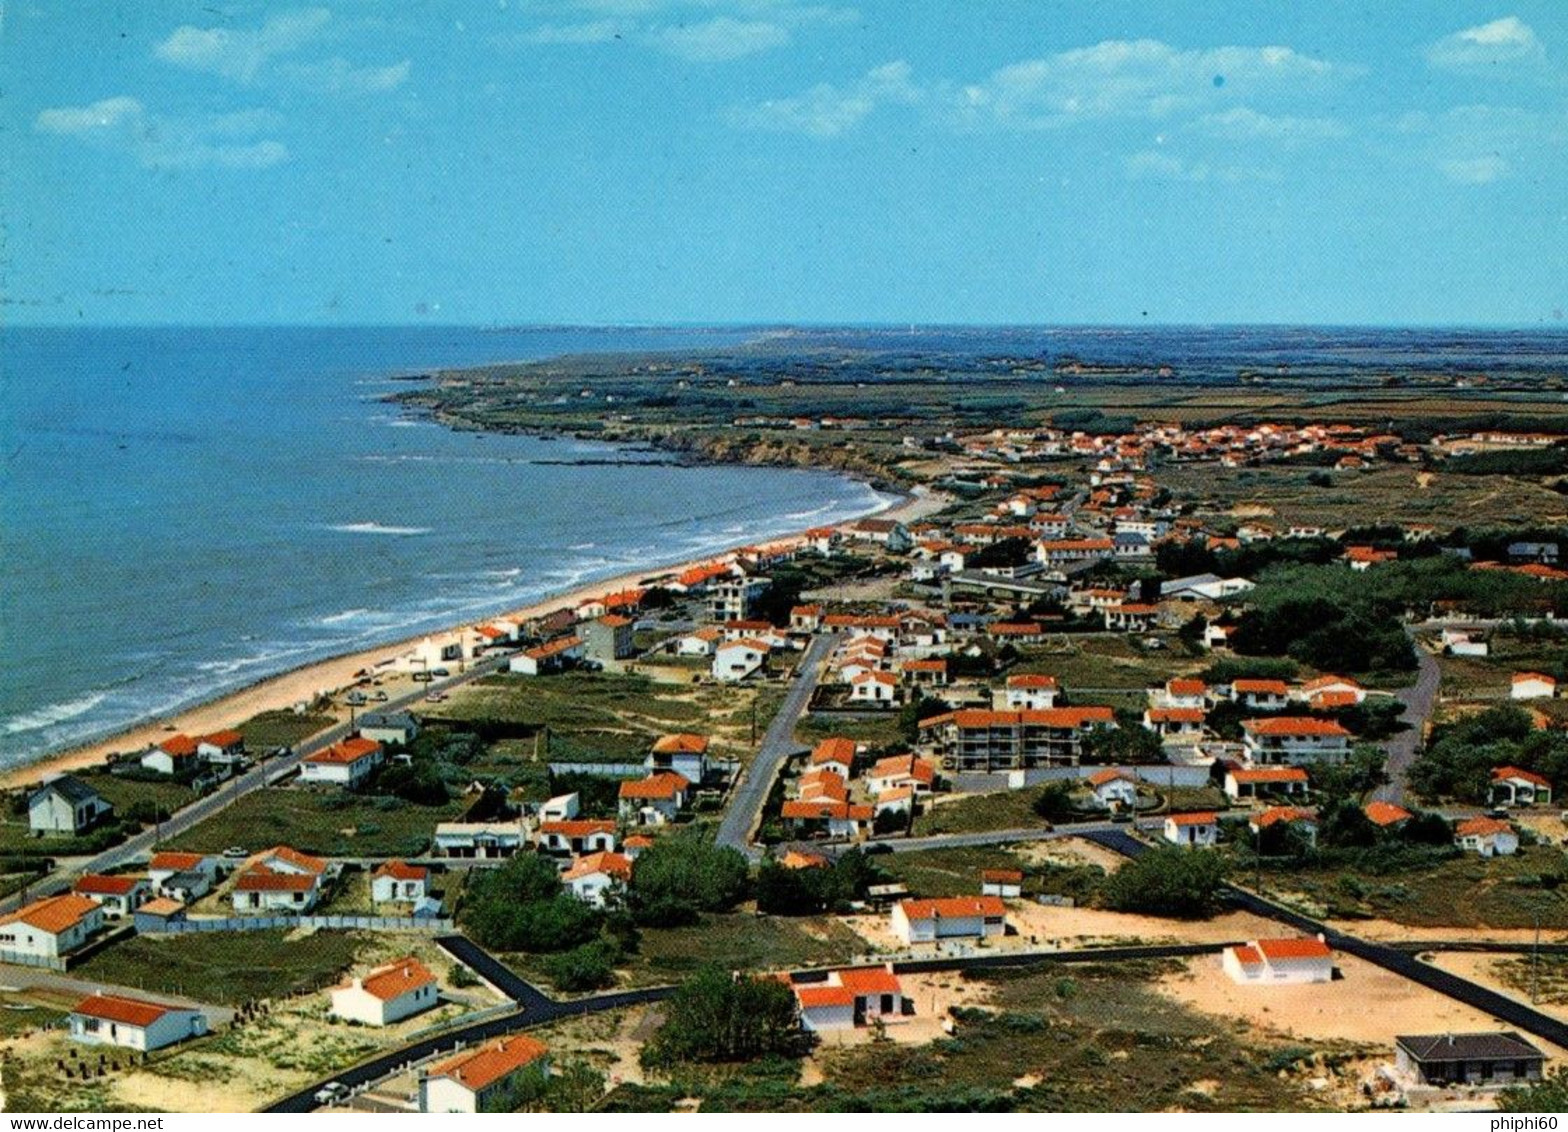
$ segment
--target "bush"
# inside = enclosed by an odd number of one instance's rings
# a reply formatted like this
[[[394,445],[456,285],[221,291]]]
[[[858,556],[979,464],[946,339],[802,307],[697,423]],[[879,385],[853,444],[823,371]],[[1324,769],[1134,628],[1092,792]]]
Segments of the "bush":
[[[634,862],[628,902],[638,923],[649,926],[675,926],[694,922],[702,911],[728,911],[746,897],[750,872],[745,857],[735,849],[718,847],[699,832],[691,831],[660,839]]]
[[[1213,852],[1164,847],[1152,850],[1123,866],[1104,885],[1106,903],[1115,910],[1181,918],[1200,918],[1214,913],[1225,872],[1224,860]]]
[[[504,951],[556,952],[570,949],[595,937],[602,921],[602,914],[562,889],[555,864],[535,854],[520,854],[498,869],[473,876],[460,918],[464,927],[482,946]]]
[[[623,957],[619,946],[613,939],[599,939],[579,946],[546,960],[545,967],[556,989],[567,992],[582,992],[605,988],[615,984],[615,966]]]
[[[784,983],[774,978],[744,975],[734,976],[716,967],[707,967],[683,983],[669,1001],[664,1023],[645,1046],[640,1057],[645,1068],[667,1071],[690,1062],[718,1063],[748,1061],[770,1056],[799,1057],[809,1050],[812,1036],[802,1028],[793,990]]]

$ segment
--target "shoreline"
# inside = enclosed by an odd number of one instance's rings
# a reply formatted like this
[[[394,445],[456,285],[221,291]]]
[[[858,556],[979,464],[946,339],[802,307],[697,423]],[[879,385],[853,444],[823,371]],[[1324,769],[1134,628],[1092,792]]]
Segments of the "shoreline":
[[[307,663],[191,705],[167,717],[146,720],[98,739],[0,770],[0,788],[13,789],[34,783],[46,776],[78,770],[105,762],[111,754],[145,749],[173,732],[199,735],[238,725],[265,711],[290,710],[295,703],[337,693],[358,682],[360,672],[375,667],[429,637],[450,633],[468,626],[499,619],[527,621],[575,605],[587,599],[631,587],[652,574],[674,573],[723,558],[745,546],[803,538],[805,529],[740,542],[697,556],[669,562],[655,561],[641,567],[545,595],[524,606],[433,628],[412,636]],[[944,494],[919,487],[895,496],[893,503],[838,520],[831,525],[836,527],[875,515],[911,522],[948,504]]]

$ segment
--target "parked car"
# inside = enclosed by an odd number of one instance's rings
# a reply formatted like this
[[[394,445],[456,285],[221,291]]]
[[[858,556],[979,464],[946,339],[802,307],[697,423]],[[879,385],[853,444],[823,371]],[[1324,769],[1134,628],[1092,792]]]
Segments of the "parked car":
[[[340,1082],[334,1081],[325,1085],[314,1094],[315,1101],[321,1105],[326,1105],[342,1099],[348,1095],[349,1091],[347,1087]]]
[[[243,859],[249,856],[248,852],[244,847],[232,846],[222,851],[222,857],[229,859]]]

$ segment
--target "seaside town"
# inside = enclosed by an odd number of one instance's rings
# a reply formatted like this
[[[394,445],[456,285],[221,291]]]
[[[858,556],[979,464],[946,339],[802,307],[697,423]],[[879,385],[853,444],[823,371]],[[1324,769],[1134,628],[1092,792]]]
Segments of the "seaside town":
[[[0,947],[0,1084],[14,1109],[415,1112],[1082,1108],[1478,1111],[1551,1081],[1568,1056],[1568,814],[1553,794],[1568,785],[1568,562],[1551,526],[1365,519],[1332,527],[1223,490],[1226,475],[1287,474],[1295,490],[1331,493],[1397,470],[1414,493],[1493,464],[1501,474],[1561,450],[1558,435],[1491,427],[1416,440],[1356,423],[1194,426],[1149,420],[1117,433],[1030,426],[902,435],[915,485],[886,512],[583,589],[568,598],[380,650],[346,682],[197,733],[173,721],[144,743],[37,767],[7,798]],[[764,430],[855,431],[856,418],[736,420]]]

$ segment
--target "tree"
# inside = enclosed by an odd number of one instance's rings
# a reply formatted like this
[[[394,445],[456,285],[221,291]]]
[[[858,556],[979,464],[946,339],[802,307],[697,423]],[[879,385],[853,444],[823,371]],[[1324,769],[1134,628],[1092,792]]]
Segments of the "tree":
[[[810,869],[794,869],[769,861],[761,867],[756,878],[755,893],[758,910],[769,914],[782,915],[803,915],[821,911],[821,895],[809,882],[806,874],[826,870]]]
[[[1540,1080],[1525,1086],[1504,1090],[1497,1099],[1497,1111],[1513,1113],[1557,1113],[1568,1111],[1568,1070],[1560,1065]]]
[[[1351,798],[1342,798],[1320,808],[1319,844],[1329,848],[1365,848],[1376,844],[1379,839],[1378,827],[1368,818],[1359,804]]]
[[[1106,881],[1104,892],[1107,904],[1115,910],[1181,918],[1199,918],[1213,914],[1225,872],[1224,861],[1217,853],[1173,847],[1154,849],[1124,865]]]
[[[1071,800],[1071,785],[1064,779],[1044,785],[1032,805],[1034,812],[1043,819],[1049,822],[1059,822],[1072,820],[1079,815]]]
[[[606,1080],[604,1073],[582,1062],[573,1061],[562,1065],[555,1065],[537,1106],[542,1111],[561,1113],[578,1113],[591,1111],[604,1095]]]
[[[734,976],[718,967],[708,966],[684,982],[669,1001],[664,1023],[644,1047],[640,1058],[646,1068],[666,1071],[689,1062],[725,1063],[747,1061],[770,1055],[799,1057],[811,1047],[811,1035],[802,1028],[793,990],[778,979],[745,975]]]
[[[595,937],[603,915],[563,889],[555,865],[539,855],[530,853],[516,856],[498,869],[473,875],[460,915],[464,928],[483,946],[506,951],[555,952],[570,949]]]
[[[1140,716],[1133,713],[1117,712],[1117,726],[1094,725],[1083,740],[1084,761],[1091,763],[1145,765],[1159,764],[1165,761],[1162,745],[1159,736],[1144,726]]]
[[[914,688],[910,698],[900,710],[898,724],[901,737],[908,743],[913,744],[919,740],[919,724],[924,720],[943,714],[952,710],[951,706],[945,701],[938,697],[926,695],[918,688]]]
[[[689,831],[676,836],[662,838],[635,860],[629,892],[629,904],[638,923],[649,926],[670,926],[695,922],[701,911],[723,911],[735,907],[746,895],[750,873],[745,857],[735,849],[719,847],[699,832]]]
[[[557,989],[568,992],[580,992],[600,989],[614,985],[615,980],[615,964],[621,960],[621,949],[612,939],[602,938],[575,947],[546,961],[545,967]]]

